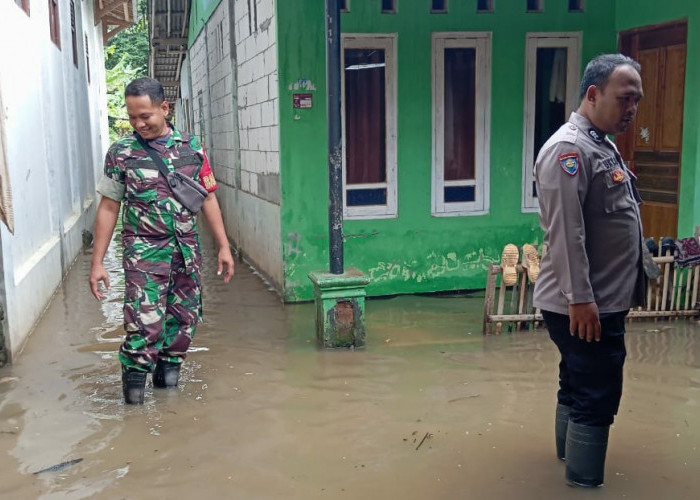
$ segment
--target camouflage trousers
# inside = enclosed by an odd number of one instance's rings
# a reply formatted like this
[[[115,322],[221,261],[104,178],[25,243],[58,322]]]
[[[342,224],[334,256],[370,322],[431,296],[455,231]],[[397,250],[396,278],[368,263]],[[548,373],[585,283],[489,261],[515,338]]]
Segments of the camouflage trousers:
[[[187,272],[181,251],[175,250],[172,256],[170,275],[155,274],[136,270],[125,270],[124,322],[126,337],[119,351],[119,358],[123,367],[143,371],[152,371],[158,359],[180,364],[184,359],[201,314],[201,289],[199,271]]]

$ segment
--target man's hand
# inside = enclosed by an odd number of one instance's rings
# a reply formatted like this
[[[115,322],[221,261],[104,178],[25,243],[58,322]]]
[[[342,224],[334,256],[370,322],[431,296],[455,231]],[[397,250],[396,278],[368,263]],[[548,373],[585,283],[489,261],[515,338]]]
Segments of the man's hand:
[[[601,335],[601,327],[599,319],[599,314],[597,306],[595,302],[588,302],[590,303],[572,304],[568,305],[568,310],[570,321],[570,335],[577,335],[581,339],[590,342],[595,339],[595,341],[600,341]]]
[[[89,281],[91,291],[97,300],[103,300],[105,297],[101,291],[99,287],[99,283],[101,280],[108,291],[110,287],[108,273],[102,264],[93,264],[91,270]]]
[[[93,253],[91,263],[91,270],[89,280],[89,285],[92,293],[98,300],[102,300],[104,296],[101,292],[99,286],[100,281],[104,282],[105,288],[109,290],[109,279],[108,274],[102,263],[112,236],[116,223],[121,205],[121,202],[103,196],[97,209],[94,234]]]
[[[224,276],[224,282],[228,283],[234,274],[234,263],[225,230],[221,211],[215,194],[211,191],[204,202],[202,208],[202,212],[208,223],[219,248],[218,257],[218,266],[217,275],[221,275],[223,271],[224,266],[226,266],[226,272]]]
[[[223,270],[224,266],[226,266],[226,271],[224,277],[224,283],[228,283],[234,274],[234,261],[228,244],[221,247],[218,253],[218,266],[217,275],[221,275]]]

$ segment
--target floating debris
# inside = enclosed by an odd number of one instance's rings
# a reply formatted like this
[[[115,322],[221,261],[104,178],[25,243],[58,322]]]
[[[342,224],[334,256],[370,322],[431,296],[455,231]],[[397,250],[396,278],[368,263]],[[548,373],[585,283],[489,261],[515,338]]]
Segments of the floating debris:
[[[57,472],[65,469],[79,463],[83,461],[83,458],[79,458],[67,461],[66,461],[44,469],[37,471],[33,473],[35,475],[48,472]]]
[[[428,432],[426,432],[422,439],[416,448],[416,450],[418,450],[426,440],[432,437],[432,434]]]
[[[459,397],[448,400],[448,403],[451,403],[463,400],[480,397],[482,395],[480,394],[473,394],[467,396]]]
[[[0,379],[0,384],[7,383],[19,380],[19,378],[17,377],[3,377],[1,378]]]

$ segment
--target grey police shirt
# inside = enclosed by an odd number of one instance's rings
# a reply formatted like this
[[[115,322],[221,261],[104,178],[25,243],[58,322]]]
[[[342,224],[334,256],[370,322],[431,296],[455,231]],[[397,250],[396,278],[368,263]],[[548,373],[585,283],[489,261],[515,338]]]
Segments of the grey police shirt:
[[[644,304],[646,283],[641,262],[642,229],[639,208],[641,200],[634,184],[636,177],[626,168],[615,145],[580,114],[572,113],[569,119],[541,148],[535,164],[535,179],[540,208],[540,223],[545,233],[544,241],[549,250],[542,259],[540,274],[535,286],[534,304],[537,308],[561,314],[568,314],[568,304],[595,302],[601,314],[625,311],[635,306]]]

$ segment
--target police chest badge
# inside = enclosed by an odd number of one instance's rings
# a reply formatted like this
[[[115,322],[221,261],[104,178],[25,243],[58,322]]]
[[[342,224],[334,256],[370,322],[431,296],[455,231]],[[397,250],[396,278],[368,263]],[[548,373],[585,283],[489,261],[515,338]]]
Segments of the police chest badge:
[[[580,159],[578,153],[573,152],[569,153],[566,153],[559,156],[558,159],[560,167],[568,174],[572,176],[576,175],[579,169],[580,163]]]
[[[612,175],[612,179],[614,183],[620,183],[624,181],[625,177],[624,173],[622,169],[618,169],[614,171]]]

